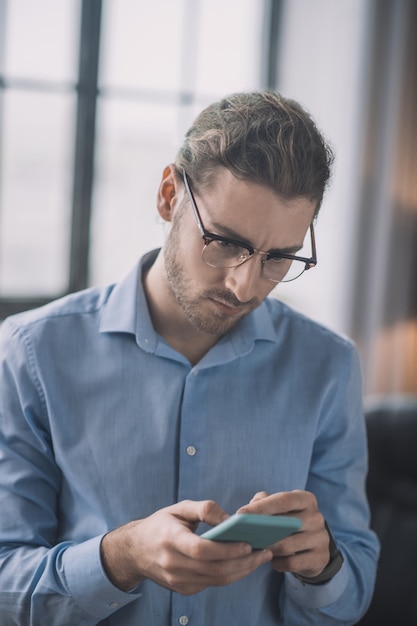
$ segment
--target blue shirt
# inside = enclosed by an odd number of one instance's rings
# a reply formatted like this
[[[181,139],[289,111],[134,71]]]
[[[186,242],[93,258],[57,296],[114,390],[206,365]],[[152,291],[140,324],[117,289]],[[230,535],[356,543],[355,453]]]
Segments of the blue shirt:
[[[152,263],[156,253],[149,254],[121,284],[71,295],[40,309],[13,316],[2,324],[0,350],[0,625],[5,626],[91,626],[98,623],[114,626],[252,626],[354,624],[371,601],[379,543],[369,528],[369,513],[364,491],[366,448],[358,357],[352,343],[295,312],[276,299],[269,298],[217,343],[195,367],[166,343],[153,328],[140,278],[143,264]],[[249,501],[257,491],[275,492],[306,488],[315,494],[345,559],[342,568],[329,582],[319,586],[302,584],[291,574],[279,574],[266,564],[241,581],[186,597],[172,593],[147,580],[131,593],[120,592],[107,578],[100,559],[100,540],[108,530],[183,499],[214,499],[230,514]]]

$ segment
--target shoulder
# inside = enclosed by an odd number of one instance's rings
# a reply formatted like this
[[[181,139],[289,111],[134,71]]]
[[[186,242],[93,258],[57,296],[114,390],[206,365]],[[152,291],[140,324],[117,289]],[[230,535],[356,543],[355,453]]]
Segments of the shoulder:
[[[344,358],[356,359],[356,347],[353,341],[348,336],[337,332],[294,309],[279,299],[271,297],[266,299],[265,303],[276,335],[277,341],[280,345],[284,344],[293,351],[299,349],[303,354],[307,354],[314,360],[332,355],[333,357],[344,355]]]
[[[90,288],[82,291],[67,295],[51,302],[41,307],[13,315],[7,318],[2,324],[0,329],[1,335],[11,337],[27,333],[31,334],[44,329],[50,329],[58,324],[63,330],[65,326],[70,326],[79,322],[98,315],[106,302],[114,286],[110,286],[101,288]]]

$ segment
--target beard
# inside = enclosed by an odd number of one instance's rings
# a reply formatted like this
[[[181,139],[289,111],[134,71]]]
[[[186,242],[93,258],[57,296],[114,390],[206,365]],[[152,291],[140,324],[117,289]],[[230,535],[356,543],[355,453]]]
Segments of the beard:
[[[179,254],[180,248],[180,224],[183,215],[182,206],[177,213],[167,237],[164,247],[164,260],[167,283],[176,301],[180,306],[186,317],[193,327],[202,332],[219,338],[224,335],[236,325],[240,319],[257,307],[259,303],[256,299],[243,304],[229,291],[217,289],[210,289],[200,292],[199,287],[192,278],[186,275],[186,264],[181,262]],[[223,313],[217,308],[209,313],[204,313],[204,306],[210,300],[220,302],[231,307],[241,309],[241,313],[231,316]]]

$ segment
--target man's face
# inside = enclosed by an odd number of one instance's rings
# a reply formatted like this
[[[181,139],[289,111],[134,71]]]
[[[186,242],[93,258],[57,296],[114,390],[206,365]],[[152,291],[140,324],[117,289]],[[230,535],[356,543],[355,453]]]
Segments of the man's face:
[[[219,337],[225,334],[242,318],[258,306],[276,285],[262,274],[262,257],[256,254],[237,268],[214,268],[207,265],[202,258],[203,241],[199,232],[194,214],[184,186],[179,184],[182,189],[182,201],[173,214],[172,225],[164,247],[165,268],[168,285],[182,313],[195,328],[204,333]],[[244,242],[264,251],[297,248],[301,246],[314,215],[315,204],[306,198],[284,201],[271,190],[257,184],[237,179],[226,169],[220,168],[209,188],[193,191],[205,228],[210,232]]]

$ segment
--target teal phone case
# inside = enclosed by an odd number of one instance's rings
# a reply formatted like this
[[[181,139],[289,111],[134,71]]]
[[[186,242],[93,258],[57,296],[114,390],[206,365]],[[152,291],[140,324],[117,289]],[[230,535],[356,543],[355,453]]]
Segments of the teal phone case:
[[[201,535],[202,538],[218,541],[229,542],[245,542],[250,544],[253,549],[263,549],[277,542],[300,529],[302,525],[300,519],[288,516],[276,516],[252,514],[236,514]]]

